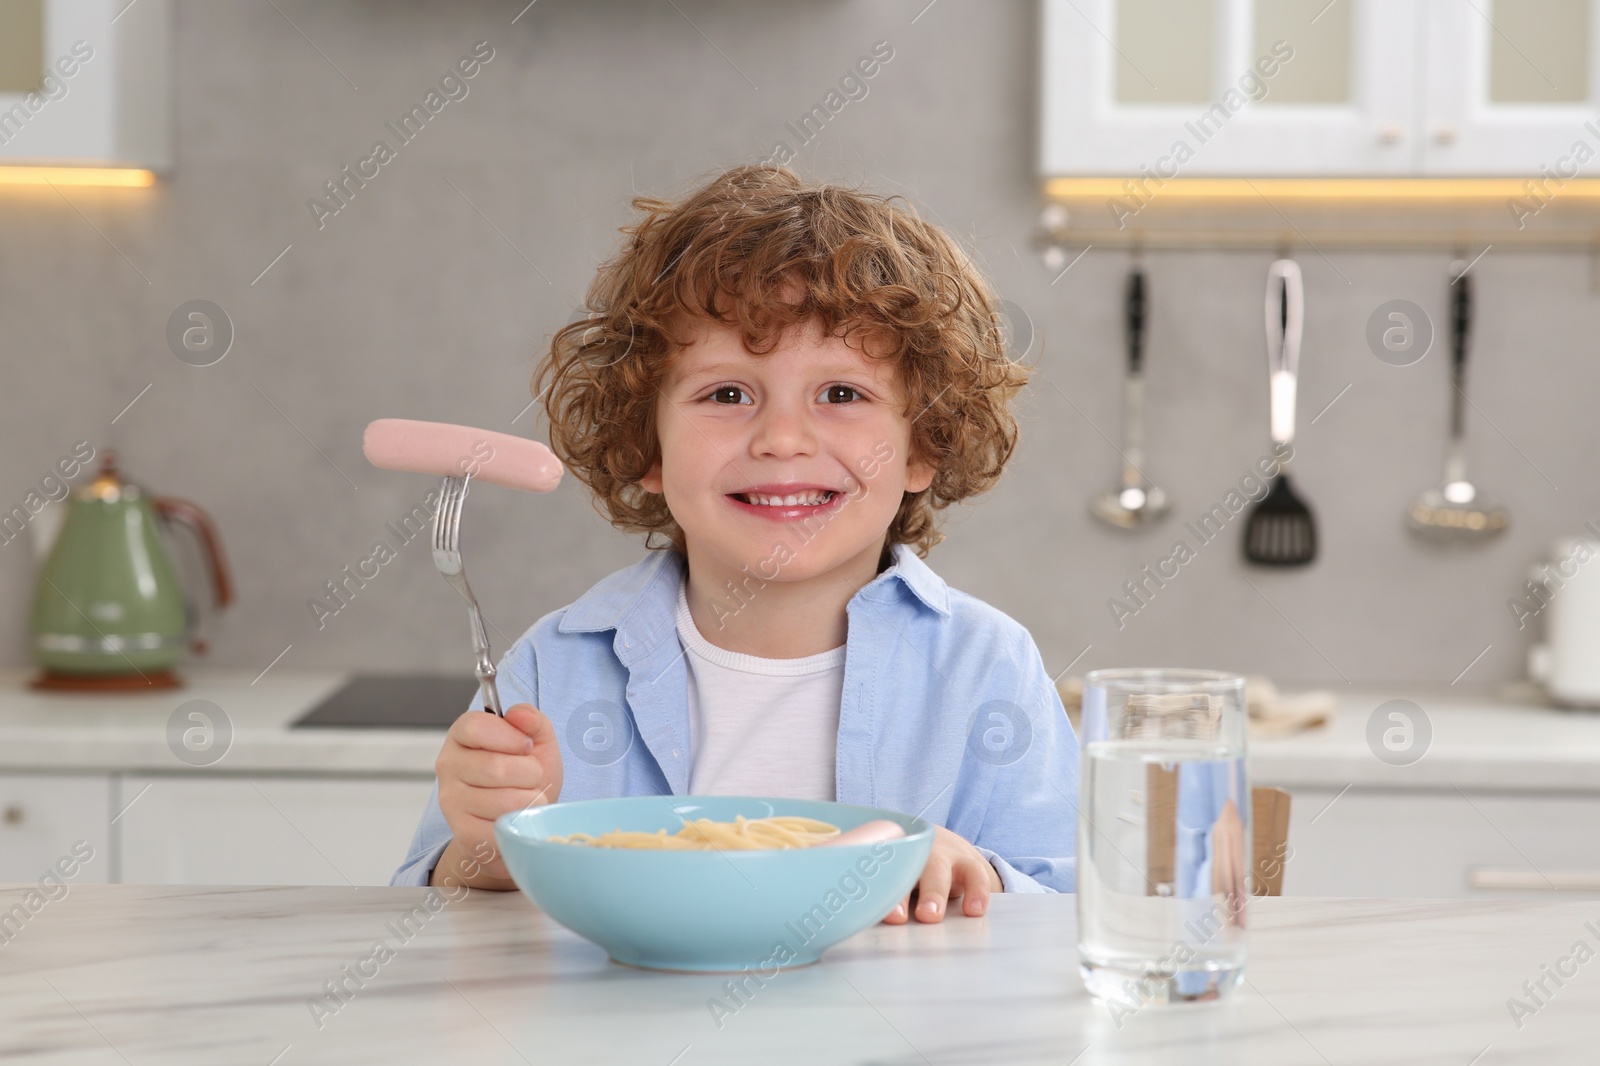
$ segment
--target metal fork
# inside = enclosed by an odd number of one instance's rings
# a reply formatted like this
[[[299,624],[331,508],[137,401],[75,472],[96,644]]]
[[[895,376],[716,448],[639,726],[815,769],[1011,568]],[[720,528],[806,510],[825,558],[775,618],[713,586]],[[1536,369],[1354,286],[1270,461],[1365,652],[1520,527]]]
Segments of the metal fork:
[[[475,671],[484,699],[484,711],[504,717],[495,679],[496,673],[481,611],[467,581],[459,548],[459,530],[462,506],[469,487],[470,476],[465,479],[447,475],[443,480],[440,503],[434,519],[432,550],[435,567],[466,601],[476,657]]]

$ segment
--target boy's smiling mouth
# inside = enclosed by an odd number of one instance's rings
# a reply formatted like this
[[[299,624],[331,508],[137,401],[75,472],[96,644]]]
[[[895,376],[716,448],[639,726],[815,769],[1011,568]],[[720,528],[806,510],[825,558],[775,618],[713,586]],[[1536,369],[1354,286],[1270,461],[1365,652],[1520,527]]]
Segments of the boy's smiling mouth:
[[[840,491],[810,484],[771,484],[756,486],[737,492],[725,494],[727,498],[742,510],[764,517],[780,519],[790,519],[810,516],[834,504],[842,495]]]

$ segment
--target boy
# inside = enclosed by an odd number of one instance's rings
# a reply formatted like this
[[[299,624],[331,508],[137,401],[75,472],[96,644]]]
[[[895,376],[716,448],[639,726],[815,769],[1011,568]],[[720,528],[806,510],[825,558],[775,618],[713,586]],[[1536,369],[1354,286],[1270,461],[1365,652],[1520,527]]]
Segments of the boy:
[[[498,677],[506,718],[481,713],[481,698],[451,728],[437,763],[437,788],[394,884],[515,888],[494,848],[493,819],[535,803],[638,794],[749,794],[822,799],[896,809],[935,822],[938,836],[914,894],[916,919],[936,923],[957,897],[966,915],[982,915],[991,892],[1074,890],[1078,744],[1030,634],[1005,614],[947,586],[921,560],[940,539],[932,511],[989,489],[1014,449],[1018,430],[1007,404],[1028,378],[1006,355],[990,287],[946,235],[886,199],[831,185],[807,185],[788,169],[750,166],[732,169],[676,203],[638,197],[644,217],[590,286],[590,318],[559,330],[533,381],[551,420],[551,447],[618,529],[646,533],[647,559],[602,580],[576,602],[537,621],[505,654]],[[908,897],[885,920],[902,924],[912,914]]]

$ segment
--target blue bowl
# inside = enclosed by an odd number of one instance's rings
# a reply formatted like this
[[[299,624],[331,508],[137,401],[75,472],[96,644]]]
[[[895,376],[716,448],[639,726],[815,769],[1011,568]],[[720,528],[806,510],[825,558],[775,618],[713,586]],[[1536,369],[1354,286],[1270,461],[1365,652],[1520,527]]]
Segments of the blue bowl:
[[[604,948],[616,962],[647,968],[692,971],[768,970],[816,962],[824,949],[880,921],[917,884],[936,834],[930,822],[891,811],[826,802],[773,798],[706,796],[645,796],[560,803],[512,812],[495,821],[495,835],[511,876],[526,895],[555,921]],[[907,830],[906,838],[879,844],[744,851],[667,851],[596,848],[552,842],[545,838],[579,832],[598,835],[614,829],[675,832],[690,818],[732,821],[738,814],[750,818],[792,814],[826,821],[846,830],[876,819],[892,820]]]

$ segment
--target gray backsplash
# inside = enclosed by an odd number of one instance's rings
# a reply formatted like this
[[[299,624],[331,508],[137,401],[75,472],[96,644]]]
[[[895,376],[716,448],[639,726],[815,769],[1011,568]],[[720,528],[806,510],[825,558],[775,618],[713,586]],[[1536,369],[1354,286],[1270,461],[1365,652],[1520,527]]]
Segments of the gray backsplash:
[[[0,199],[0,320],[6,324],[0,503],[7,510],[78,440],[119,448],[126,471],[154,491],[195,499],[217,518],[238,583],[238,606],[209,624],[213,662],[250,669],[320,665],[382,670],[471,669],[464,611],[413,541],[320,630],[308,604],[434,487],[432,479],[371,469],[359,451],[362,426],[383,415],[463,422],[545,438],[527,383],[544,340],[578,305],[597,262],[611,253],[633,192],[672,197],[728,165],[760,159],[880,39],[895,55],[798,157],[802,173],[903,194],[969,245],[1005,296],[1027,310],[1044,344],[1035,386],[1020,400],[1024,443],[998,489],[946,514],[947,539],[928,560],[952,585],[997,605],[1031,629],[1052,672],[1112,665],[1192,665],[1258,671],[1286,681],[1451,681],[1486,648],[1463,685],[1518,677],[1536,626],[1520,632],[1506,603],[1548,543],[1600,517],[1600,483],[1593,475],[1600,362],[1591,357],[1598,302],[1585,255],[1492,250],[1472,269],[1479,290],[1469,449],[1475,479],[1510,505],[1514,528],[1497,544],[1451,556],[1414,543],[1401,526],[1407,500],[1438,477],[1446,415],[1445,346],[1410,368],[1384,365],[1365,346],[1367,315],[1389,298],[1415,298],[1445,322],[1442,254],[1302,252],[1308,299],[1296,482],[1321,519],[1324,553],[1310,570],[1277,573],[1243,566],[1237,524],[1188,563],[1120,630],[1106,604],[1143,567],[1169,555],[1186,522],[1219,501],[1268,447],[1262,305],[1266,252],[1149,253],[1148,469],[1176,500],[1165,524],[1133,537],[1094,525],[1084,504],[1115,477],[1125,253],[1093,249],[1056,284],[1027,244],[1039,200],[1033,173],[1037,13],[1032,3],[944,2],[862,0],[777,4],[537,3],[512,24],[521,2],[215,3],[176,3],[177,168],[152,191],[7,189]],[[547,498],[485,487],[471,495],[462,536],[469,569],[501,650],[528,625],[642,553],[641,541],[610,530],[573,478]],[[306,203],[370,146],[482,39],[495,56],[413,141],[320,230]],[[238,335],[223,361],[200,369],[176,360],[164,341],[168,315],[197,297],[222,305]],[[26,541],[0,546],[0,660],[23,663],[34,567]]]

